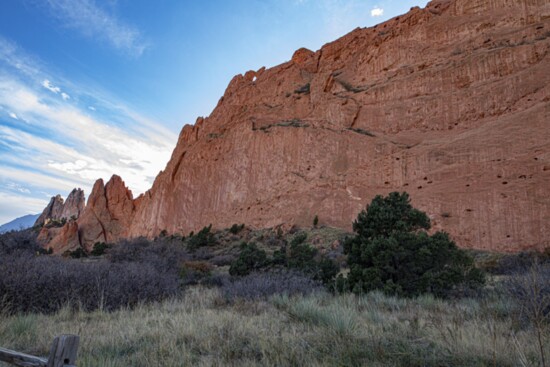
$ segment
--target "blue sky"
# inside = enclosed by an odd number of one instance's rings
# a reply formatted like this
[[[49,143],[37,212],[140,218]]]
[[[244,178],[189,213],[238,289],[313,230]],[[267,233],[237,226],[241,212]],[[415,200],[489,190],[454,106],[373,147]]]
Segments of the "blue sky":
[[[136,196],[150,187],[156,174],[166,165],[182,125],[194,123],[197,117],[209,115],[234,75],[288,61],[295,50],[303,46],[314,50],[358,27],[371,26],[407,11],[413,6],[426,6],[426,0],[244,0],[226,1],[155,0],[19,0],[0,3],[0,224],[22,215],[41,212],[51,196],[59,193],[64,197],[73,187],[82,187],[88,195],[96,178],[108,179],[114,173],[119,174]]]

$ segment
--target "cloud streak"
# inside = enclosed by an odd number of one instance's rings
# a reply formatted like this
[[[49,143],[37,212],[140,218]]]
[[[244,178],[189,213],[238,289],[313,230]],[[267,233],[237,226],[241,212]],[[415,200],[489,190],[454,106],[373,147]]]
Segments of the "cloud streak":
[[[46,0],[45,3],[50,10],[50,14],[61,22],[63,26],[77,31],[86,37],[92,39],[100,39],[116,49],[137,57],[141,56],[148,47],[148,43],[143,38],[142,34],[136,27],[126,24],[120,19],[101,8],[92,0]]]
[[[29,134],[12,127],[0,127],[0,136],[4,142],[9,143],[11,150],[18,150],[17,160],[6,156],[4,162],[19,164],[32,163],[29,167],[39,167],[45,170],[54,169],[59,174],[83,180],[94,180],[100,177],[108,179],[113,173],[120,174],[135,191],[142,192],[149,188],[152,183],[145,181],[144,177],[155,176],[159,169],[167,162],[175,137],[169,140],[163,138],[167,133],[156,135],[153,130],[132,118],[128,117],[129,124],[123,129],[93,117],[73,106],[47,99],[21,83],[8,78],[0,77],[0,103],[6,108],[24,119],[35,133]],[[146,128],[152,136],[147,139],[136,138],[136,133]],[[46,133],[50,138],[39,137]]]
[[[27,56],[23,50],[0,37],[0,224],[23,214],[36,213],[37,203],[44,207],[48,200],[43,192],[66,195],[73,187],[81,187],[89,194],[94,181],[99,178],[107,180],[114,174],[119,174],[136,196],[151,187],[153,179],[166,164],[177,139],[177,134],[167,129],[157,122],[140,114],[110,95],[99,90],[90,85],[67,80],[46,70],[39,61]],[[20,199],[22,195],[28,196],[25,200]]]

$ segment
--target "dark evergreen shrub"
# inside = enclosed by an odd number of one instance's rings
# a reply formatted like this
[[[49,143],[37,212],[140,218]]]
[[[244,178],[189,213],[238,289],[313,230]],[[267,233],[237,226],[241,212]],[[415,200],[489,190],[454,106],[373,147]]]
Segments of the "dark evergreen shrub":
[[[234,224],[230,227],[229,231],[233,234],[237,234],[244,229],[245,225],[244,224],[238,225],[239,224]]]
[[[286,253],[287,249],[285,245],[283,245],[279,250],[275,250],[273,254],[272,261],[273,265],[278,265],[287,266],[287,258]]]
[[[304,242],[306,237],[304,237],[300,234],[297,234],[291,242],[289,251],[289,255],[287,259],[287,267],[292,268],[299,269],[306,272],[312,272],[316,265],[315,261],[315,257],[317,253],[317,250],[308,244]]]
[[[315,275],[315,279],[318,279],[330,288],[334,288],[335,287],[331,284],[334,280],[340,270],[339,266],[332,260],[328,258],[324,257],[317,263],[317,270]]]
[[[66,254],[72,258],[76,259],[89,257],[86,251],[82,248],[78,247],[80,248],[74,249],[76,250],[66,252]]]
[[[212,224],[201,229],[197,234],[191,234],[187,240],[187,247],[190,251],[194,251],[201,247],[215,245],[215,240],[214,236],[211,232]]]
[[[324,284],[329,285],[338,273],[339,269],[338,265],[333,261],[323,256],[319,256],[317,249],[306,243],[307,235],[305,232],[300,232],[295,235],[291,241],[287,257],[286,254],[286,248],[274,253],[274,262],[284,263],[288,268],[295,269],[311,276],[315,279],[323,282]]]
[[[239,256],[236,260],[232,262],[229,271],[230,275],[235,276],[242,276],[247,275],[253,271],[266,267],[269,263],[266,252],[263,250],[258,248],[255,243],[248,243],[243,242],[241,245],[241,250]]]
[[[93,256],[100,256],[105,254],[106,250],[110,248],[111,246],[103,242],[96,242],[93,247],[92,251],[89,253]]]
[[[350,272],[346,281],[339,280],[340,285],[345,285],[355,293],[367,292],[376,289],[380,289],[389,294],[404,296],[416,296],[423,293],[431,293],[439,297],[446,297],[456,286],[463,285],[476,288],[485,281],[481,271],[475,268],[472,257],[456,246],[446,233],[438,232],[431,236],[424,231],[430,228],[430,221],[425,213],[411,206],[408,194],[393,192],[386,197],[376,196],[366,210],[362,211],[353,225],[356,236],[347,240],[344,245],[344,249],[348,256]]]

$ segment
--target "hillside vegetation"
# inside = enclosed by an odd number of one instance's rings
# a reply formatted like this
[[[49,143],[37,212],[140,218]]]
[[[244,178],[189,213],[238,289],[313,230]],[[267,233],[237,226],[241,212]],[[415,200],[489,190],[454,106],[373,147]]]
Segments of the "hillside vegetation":
[[[457,248],[445,233],[428,234],[429,218],[412,207],[406,194],[393,193],[386,197],[376,197],[354,223],[354,234],[317,225],[307,228],[253,230],[239,223],[223,230],[214,230],[209,225],[196,233],[168,236],[164,233],[152,240],[138,238],[114,244],[97,243],[89,253],[79,249],[57,257],[36,245],[37,228],[0,235],[0,346],[36,355],[47,355],[50,341],[57,335],[70,332],[81,336],[79,366],[180,366],[184,365],[285,366],[309,365],[314,366],[545,366],[550,354],[550,256],[546,253],[495,254],[484,252],[466,252]]]

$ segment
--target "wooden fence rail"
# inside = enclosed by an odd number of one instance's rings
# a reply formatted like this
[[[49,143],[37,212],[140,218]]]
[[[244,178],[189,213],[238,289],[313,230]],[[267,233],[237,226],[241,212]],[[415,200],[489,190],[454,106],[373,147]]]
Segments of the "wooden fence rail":
[[[55,338],[52,344],[48,358],[42,358],[2,348],[0,348],[0,361],[6,362],[13,365],[23,367],[75,367],[78,347],[79,343],[79,337],[75,335],[62,335]]]

